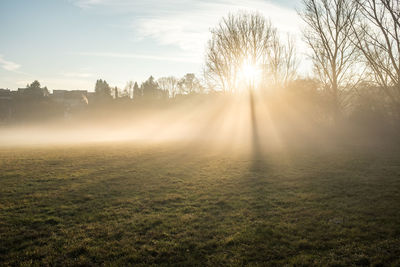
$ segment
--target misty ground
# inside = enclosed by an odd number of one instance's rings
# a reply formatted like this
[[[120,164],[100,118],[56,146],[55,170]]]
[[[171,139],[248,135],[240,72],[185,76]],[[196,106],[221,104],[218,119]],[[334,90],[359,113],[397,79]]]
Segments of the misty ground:
[[[0,151],[0,262],[5,265],[147,265],[151,264],[194,265],[250,264],[255,265],[309,265],[313,264],[342,266],[357,265],[400,265],[400,150],[396,145],[362,146],[353,145],[309,146],[280,150],[244,151],[213,149],[203,144],[162,142],[149,144],[123,143],[102,143],[78,145],[3,146]]]

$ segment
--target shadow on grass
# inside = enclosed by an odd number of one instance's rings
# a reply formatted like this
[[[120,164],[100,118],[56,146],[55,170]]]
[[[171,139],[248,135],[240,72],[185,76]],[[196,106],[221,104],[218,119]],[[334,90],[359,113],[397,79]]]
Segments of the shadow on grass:
[[[254,94],[252,90],[250,90],[249,97],[250,116],[251,128],[251,162],[250,169],[252,172],[256,172],[263,171],[265,168],[265,163],[264,156],[262,152],[262,147],[259,133],[257,117],[254,98]]]

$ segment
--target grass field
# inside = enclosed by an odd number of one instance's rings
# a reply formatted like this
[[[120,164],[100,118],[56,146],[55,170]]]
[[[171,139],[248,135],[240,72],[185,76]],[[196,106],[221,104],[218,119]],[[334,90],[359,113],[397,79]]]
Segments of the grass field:
[[[227,153],[171,144],[151,145],[121,144],[33,147],[4,147],[0,149],[0,265],[159,265],[286,265],[330,265],[334,266],[367,265],[400,266],[400,152],[396,147],[363,149],[344,147],[326,150],[316,149],[287,151],[283,153],[270,151],[257,158],[245,153]]]

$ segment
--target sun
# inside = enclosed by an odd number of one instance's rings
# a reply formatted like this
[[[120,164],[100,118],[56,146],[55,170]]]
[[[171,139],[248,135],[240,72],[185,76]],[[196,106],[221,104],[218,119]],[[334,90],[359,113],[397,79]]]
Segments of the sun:
[[[245,61],[242,65],[239,71],[239,76],[241,81],[245,83],[247,87],[253,87],[257,86],[261,79],[261,72],[260,68],[256,65],[249,62],[250,61]]]

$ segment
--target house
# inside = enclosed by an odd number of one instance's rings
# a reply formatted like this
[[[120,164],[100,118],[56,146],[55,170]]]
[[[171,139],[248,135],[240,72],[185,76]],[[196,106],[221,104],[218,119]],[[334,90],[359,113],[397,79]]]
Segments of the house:
[[[65,90],[53,90],[53,92],[50,96],[50,99],[56,103],[57,104],[63,107],[64,113],[64,117],[66,118],[70,118],[74,112],[74,111],[79,110],[87,106],[88,102],[88,94],[86,90],[71,90],[73,91]]]
[[[32,99],[38,99],[43,98],[49,96],[49,92],[46,86],[42,88],[40,87],[29,87],[27,88],[18,88],[17,93],[18,97],[20,97]]]
[[[11,90],[9,89],[1,89],[0,87],[0,100],[11,100],[12,98]]]
[[[13,97],[10,89],[0,89],[0,121],[2,121],[10,119],[12,115],[12,103]]]
[[[66,90],[53,90],[53,94],[50,95],[50,98],[57,103],[62,104],[66,107],[71,108],[77,107],[84,106],[88,104],[88,92],[85,90],[74,90],[70,91]]]

